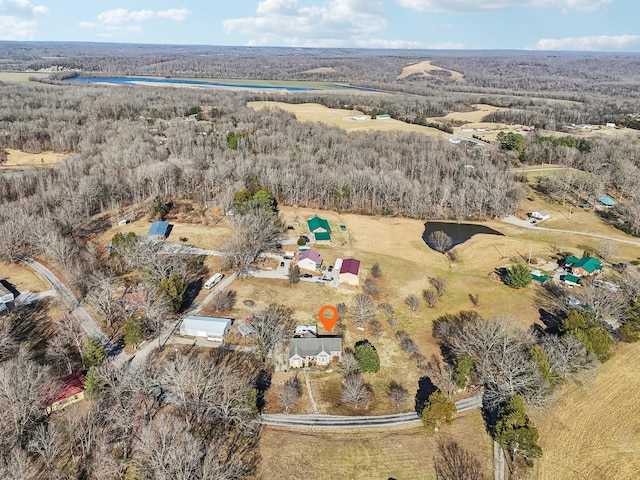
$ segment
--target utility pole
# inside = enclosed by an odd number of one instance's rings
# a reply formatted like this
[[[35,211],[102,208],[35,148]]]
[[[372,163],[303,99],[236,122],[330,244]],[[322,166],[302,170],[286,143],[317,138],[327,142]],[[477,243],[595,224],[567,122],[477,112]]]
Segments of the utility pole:
[[[531,257],[532,251],[532,246],[530,246],[529,257],[528,255],[528,260],[527,264],[530,264]]]
[[[505,239],[504,247],[503,252],[502,258],[506,258],[506,251],[507,243],[507,239]]]

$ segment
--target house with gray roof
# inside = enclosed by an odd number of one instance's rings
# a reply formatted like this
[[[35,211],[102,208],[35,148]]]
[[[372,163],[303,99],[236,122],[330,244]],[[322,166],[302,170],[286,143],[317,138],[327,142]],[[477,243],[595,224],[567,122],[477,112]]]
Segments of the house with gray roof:
[[[332,360],[336,361],[340,361],[342,353],[342,338],[331,336],[321,336],[319,337],[309,336],[291,338],[289,344],[289,368],[301,368],[310,365],[315,365],[324,366],[329,365]]]

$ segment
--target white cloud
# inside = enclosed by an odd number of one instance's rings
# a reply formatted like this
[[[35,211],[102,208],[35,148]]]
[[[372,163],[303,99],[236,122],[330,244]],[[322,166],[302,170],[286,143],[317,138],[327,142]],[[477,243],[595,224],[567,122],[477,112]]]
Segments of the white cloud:
[[[387,21],[383,9],[383,0],[324,0],[321,4],[312,6],[301,5],[298,0],[261,0],[257,7],[255,16],[223,20],[223,26],[226,32],[250,36],[249,45],[288,45],[306,47],[344,47],[351,46],[379,48],[425,48],[422,43],[397,40],[385,40],[374,37],[387,27]]]
[[[534,50],[552,50],[575,51],[638,51],[640,48],[640,35],[626,35],[610,36],[605,35],[601,36],[570,37],[559,39],[540,39],[537,44],[526,48]]]
[[[121,8],[117,8],[100,13],[96,19],[101,23],[107,25],[115,25],[130,22],[140,22],[160,18],[169,19],[175,21],[181,21],[186,19],[191,12],[186,9],[170,9],[162,11],[143,10],[131,11]]]
[[[6,16],[0,15],[0,40],[5,41],[24,41],[33,40],[36,31],[37,23],[35,20],[24,20],[14,16]]]
[[[157,16],[161,18],[165,18],[170,19],[176,21],[182,21],[186,19],[191,12],[185,8],[179,9],[170,9],[162,11],[157,11]]]
[[[45,14],[49,11],[47,7],[33,4],[27,0],[0,0],[0,40],[33,40],[36,34],[37,26],[36,16]]]
[[[8,16],[29,14],[45,14],[48,12],[48,8],[46,6],[34,5],[27,0],[0,0],[0,12],[9,13]]]
[[[613,0],[395,0],[396,3],[404,7],[420,11],[441,12],[457,12],[457,13],[500,10],[512,7],[552,7],[557,8],[565,12],[572,10],[584,12],[594,12],[612,3]]]

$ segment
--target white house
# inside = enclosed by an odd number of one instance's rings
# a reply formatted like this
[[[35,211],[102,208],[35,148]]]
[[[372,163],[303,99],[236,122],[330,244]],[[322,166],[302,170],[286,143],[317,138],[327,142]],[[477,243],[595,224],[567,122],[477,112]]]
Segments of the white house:
[[[322,265],[322,259],[319,253],[313,249],[310,249],[300,252],[296,255],[297,263],[300,269],[315,271]]]
[[[180,336],[201,337],[211,341],[223,342],[226,335],[232,323],[232,319],[226,318],[189,315],[184,318],[180,326]]]
[[[333,360],[340,361],[342,353],[342,339],[339,337],[295,337],[290,339],[289,348],[289,364],[290,368],[301,368],[305,366],[312,365],[326,366]]]
[[[535,211],[527,213],[529,217],[539,221],[542,221],[548,219],[551,215],[549,211],[547,210],[542,210],[538,211]]]

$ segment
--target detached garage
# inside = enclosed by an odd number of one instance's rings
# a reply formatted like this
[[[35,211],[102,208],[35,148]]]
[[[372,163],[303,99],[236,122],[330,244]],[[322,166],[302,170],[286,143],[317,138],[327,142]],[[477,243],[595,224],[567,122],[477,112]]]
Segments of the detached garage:
[[[210,341],[223,342],[232,323],[232,319],[227,318],[213,317],[191,315],[185,317],[182,322],[180,328],[180,335],[190,337],[199,337],[204,338]]]

